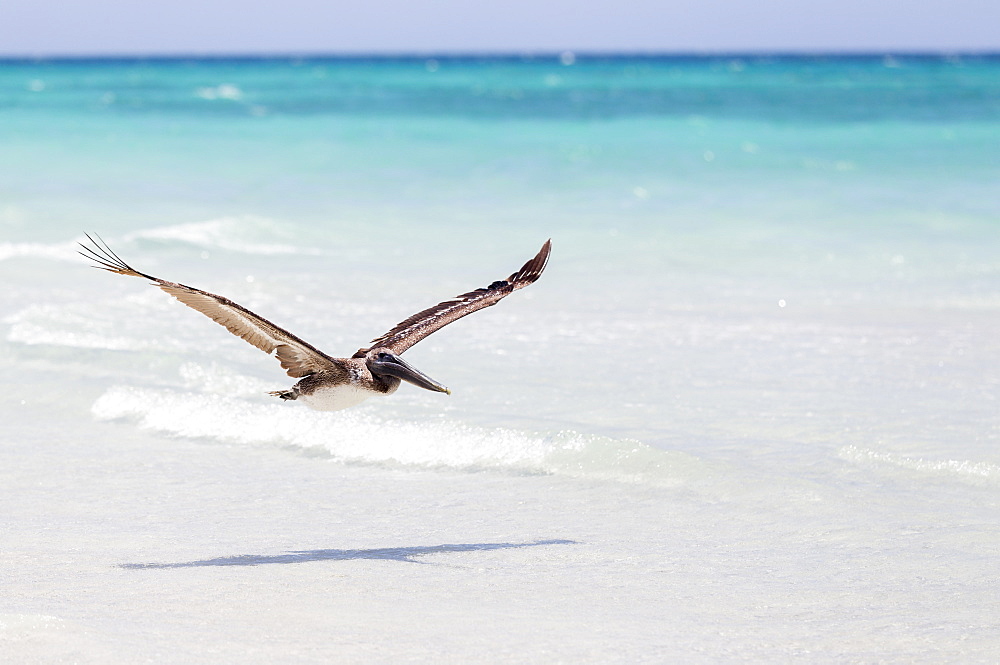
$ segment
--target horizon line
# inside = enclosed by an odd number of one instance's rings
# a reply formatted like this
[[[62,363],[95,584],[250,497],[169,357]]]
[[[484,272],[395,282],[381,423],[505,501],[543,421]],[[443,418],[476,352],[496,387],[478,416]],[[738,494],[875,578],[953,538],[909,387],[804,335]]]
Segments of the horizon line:
[[[376,60],[419,60],[434,59],[451,60],[476,59],[521,60],[548,59],[565,60],[567,56],[573,59],[664,58],[718,58],[737,57],[760,58],[870,58],[901,57],[905,58],[1000,57],[1000,49],[846,49],[745,49],[694,50],[606,49],[472,50],[437,50],[307,51],[153,52],[61,53],[56,52],[32,54],[0,52],[0,62],[19,62],[107,60],[114,61],[170,60]]]

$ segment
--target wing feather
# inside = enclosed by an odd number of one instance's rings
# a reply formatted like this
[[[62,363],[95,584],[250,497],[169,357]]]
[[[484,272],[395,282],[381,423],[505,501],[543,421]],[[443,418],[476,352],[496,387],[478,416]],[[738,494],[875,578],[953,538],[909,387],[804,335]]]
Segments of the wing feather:
[[[363,357],[371,348],[386,347],[395,353],[400,354],[434,332],[455,321],[476,311],[495,304],[511,293],[536,281],[545,269],[551,250],[551,238],[543,244],[538,254],[505,280],[498,280],[486,287],[477,289],[440,303],[413,315],[398,324],[389,331],[372,341],[371,346],[359,350],[354,354],[354,358]]]
[[[135,270],[114,253],[98,236],[99,242],[88,234],[91,245],[79,244],[83,250],[79,254],[97,263],[95,267],[118,274],[145,278],[182,303],[207,316],[224,327],[230,332],[268,354],[274,353],[289,376],[297,378],[306,376],[322,370],[331,371],[347,371],[339,361],[330,357],[294,335],[227,298],[181,284],[167,281]]]

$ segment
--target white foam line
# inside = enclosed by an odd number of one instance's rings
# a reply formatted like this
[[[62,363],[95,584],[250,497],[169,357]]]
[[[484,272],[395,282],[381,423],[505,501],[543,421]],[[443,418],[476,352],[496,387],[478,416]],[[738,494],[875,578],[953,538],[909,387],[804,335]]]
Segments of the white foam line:
[[[933,473],[941,473],[995,479],[1000,478],[1000,466],[988,463],[965,460],[926,460],[922,458],[913,458],[860,448],[850,444],[839,451],[839,456],[843,459],[855,462],[877,462],[911,470]]]

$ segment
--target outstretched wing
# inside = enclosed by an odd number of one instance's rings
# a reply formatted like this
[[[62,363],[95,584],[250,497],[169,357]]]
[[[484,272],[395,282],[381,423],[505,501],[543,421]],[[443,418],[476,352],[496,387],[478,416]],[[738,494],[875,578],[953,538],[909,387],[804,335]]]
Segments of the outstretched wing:
[[[299,378],[322,370],[333,371],[347,371],[339,361],[328,356],[306,342],[227,298],[181,284],[167,281],[139,272],[128,265],[109,248],[102,240],[96,241],[88,234],[91,245],[79,244],[83,250],[79,254],[97,263],[95,267],[118,274],[145,278],[182,303],[202,313],[254,346],[269,354],[274,353],[289,376]]]
[[[373,340],[370,347],[359,350],[353,357],[362,357],[372,348],[385,347],[395,353],[400,354],[432,333],[457,320],[478,310],[495,304],[511,293],[536,281],[545,269],[551,250],[551,239],[545,242],[538,254],[505,280],[496,281],[484,288],[477,289],[431,307],[409,317],[381,336]]]

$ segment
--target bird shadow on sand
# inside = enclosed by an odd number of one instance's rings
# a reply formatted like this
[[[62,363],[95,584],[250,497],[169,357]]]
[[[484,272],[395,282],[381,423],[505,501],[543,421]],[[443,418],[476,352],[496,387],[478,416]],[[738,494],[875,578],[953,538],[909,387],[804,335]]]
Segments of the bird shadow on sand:
[[[522,548],[540,546],[577,544],[577,540],[553,539],[519,543],[480,543],[369,549],[327,549],[296,551],[275,555],[239,555],[192,561],[165,563],[123,563],[117,567],[128,569],[156,569],[222,566],[253,566],[271,564],[292,564],[318,561],[375,560],[386,560],[411,563],[426,563],[417,558],[429,555]]]

